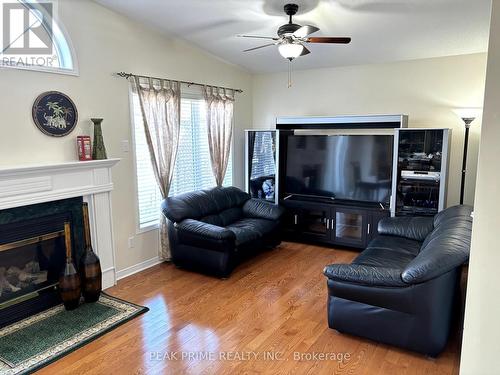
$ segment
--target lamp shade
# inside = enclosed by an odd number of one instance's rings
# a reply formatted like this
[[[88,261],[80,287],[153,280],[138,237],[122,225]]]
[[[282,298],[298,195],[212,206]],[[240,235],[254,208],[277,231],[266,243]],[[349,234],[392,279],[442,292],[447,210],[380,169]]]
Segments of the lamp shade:
[[[464,119],[474,119],[478,117],[482,112],[482,108],[478,107],[472,107],[468,108],[457,108],[453,110],[458,117],[459,117],[463,120]]]
[[[280,44],[278,48],[280,53],[282,57],[289,59],[294,59],[300,56],[304,49],[304,48],[301,44],[287,43],[285,44]]]

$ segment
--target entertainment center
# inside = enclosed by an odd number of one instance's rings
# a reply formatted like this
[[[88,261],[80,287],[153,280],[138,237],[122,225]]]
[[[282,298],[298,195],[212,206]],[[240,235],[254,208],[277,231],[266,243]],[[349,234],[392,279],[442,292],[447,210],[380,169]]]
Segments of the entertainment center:
[[[347,246],[357,248],[364,248],[377,234],[376,230],[378,223],[382,218],[390,216],[389,210],[378,207],[374,204],[357,202],[351,203],[344,201],[321,201],[321,199],[310,200],[306,198],[292,198],[282,201],[282,205],[286,208],[284,219],[284,233],[287,238],[298,241],[317,242],[333,245]]]
[[[308,117],[277,117],[276,130],[248,130],[246,142],[247,189],[253,197],[275,202],[286,208],[284,219],[284,234],[290,240],[363,248],[377,235],[378,222],[384,217],[408,215],[413,216],[425,216],[434,215],[445,207],[447,170],[450,129],[409,129],[407,115],[383,115],[376,116]]]

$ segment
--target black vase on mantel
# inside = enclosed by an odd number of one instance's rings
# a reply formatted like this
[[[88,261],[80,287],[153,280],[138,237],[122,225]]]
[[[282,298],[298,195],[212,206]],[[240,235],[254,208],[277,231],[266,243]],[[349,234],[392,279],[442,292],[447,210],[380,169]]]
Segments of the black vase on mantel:
[[[84,239],[85,241],[85,252],[81,260],[80,267],[81,276],[83,287],[83,295],[85,302],[95,302],[99,300],[99,297],[102,290],[102,275],[100,261],[98,257],[93,250],[91,243],[90,227],[89,223],[88,204],[83,202]]]
[[[102,160],[107,159],[107,155],[103,138],[102,129],[102,125],[103,118],[90,118],[94,125],[94,143],[92,151],[92,160]]]
[[[71,231],[69,222],[65,222],[64,226],[65,236],[66,258],[66,263],[59,280],[59,285],[61,297],[66,310],[72,310],[78,307],[81,295],[81,284],[80,277],[76,269],[72,259]]]

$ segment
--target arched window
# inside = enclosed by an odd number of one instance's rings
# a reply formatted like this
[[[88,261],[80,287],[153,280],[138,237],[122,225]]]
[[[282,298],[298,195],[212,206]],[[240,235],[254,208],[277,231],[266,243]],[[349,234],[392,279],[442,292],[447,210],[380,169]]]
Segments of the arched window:
[[[0,0],[2,14],[0,18],[2,34],[1,42],[2,46],[0,57],[0,67],[5,67],[77,75],[78,71],[75,53],[70,41],[62,26],[58,21],[56,3],[48,2],[39,2],[35,0]]]

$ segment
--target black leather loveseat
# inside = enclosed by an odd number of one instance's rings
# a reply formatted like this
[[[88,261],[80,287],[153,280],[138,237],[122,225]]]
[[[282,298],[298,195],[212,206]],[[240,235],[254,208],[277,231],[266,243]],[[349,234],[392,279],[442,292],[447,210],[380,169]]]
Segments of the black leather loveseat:
[[[333,264],[326,267],[324,273],[328,279],[328,321],[330,328],[423,353],[434,357],[440,353],[445,347],[454,314],[459,314],[460,310],[455,303],[456,299],[461,265],[467,261],[469,255],[472,224],[471,207],[462,205],[449,208],[437,214],[434,218],[402,217],[383,219],[379,224],[378,230],[381,235],[374,239],[364,251],[350,264]]]
[[[162,211],[168,220],[169,230],[169,238],[173,262],[178,266],[194,269],[207,273],[211,273],[221,277],[227,277],[242,258],[255,253],[261,249],[277,246],[280,242],[280,219],[283,213],[283,209],[273,204],[257,199],[251,199],[250,195],[234,187],[218,187],[179,195],[165,199],[162,204]]]

